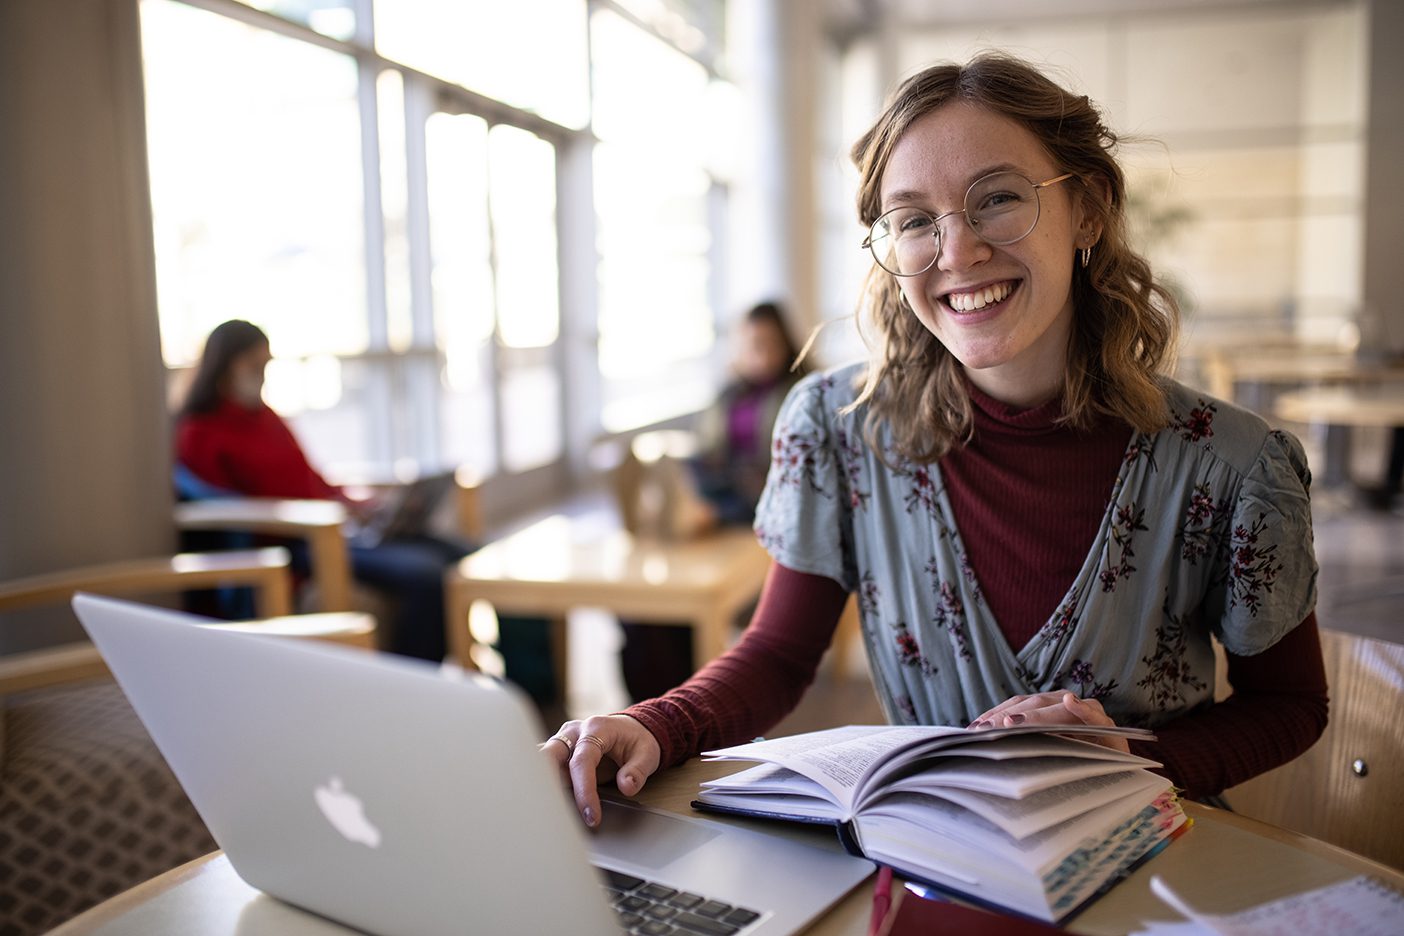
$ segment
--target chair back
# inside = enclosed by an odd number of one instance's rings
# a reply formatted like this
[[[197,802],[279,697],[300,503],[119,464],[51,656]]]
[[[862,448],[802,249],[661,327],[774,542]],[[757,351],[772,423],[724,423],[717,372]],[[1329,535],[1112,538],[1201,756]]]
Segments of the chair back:
[[[183,531],[235,531],[305,541],[312,581],[318,593],[317,611],[353,611],[351,558],[344,530],[347,514],[341,502],[325,500],[286,500],[242,497],[193,501],[176,504],[174,514],[177,527]]]
[[[144,596],[231,585],[246,586],[254,590],[256,612],[265,617],[285,616],[292,612],[291,583],[288,552],[279,547],[251,551],[183,554],[95,565],[0,583],[0,614],[48,605],[66,604],[77,591],[119,596]],[[89,642],[81,641],[0,656],[0,695],[93,678],[107,672],[95,648]]]
[[[682,430],[654,430],[636,435],[626,443],[620,440],[596,448],[607,455],[597,457],[597,467],[608,472],[621,523],[630,533],[647,539],[668,540],[685,539],[707,526],[705,517],[708,512],[697,491],[688,463],[698,452],[698,439],[694,433]]]
[[[1321,738],[1310,750],[1291,762],[1224,792],[1234,811],[1314,837],[1404,871],[1404,838],[1399,817],[1404,814],[1404,746],[1397,720],[1404,703],[1404,644],[1322,629],[1321,640],[1331,697],[1330,721]]]

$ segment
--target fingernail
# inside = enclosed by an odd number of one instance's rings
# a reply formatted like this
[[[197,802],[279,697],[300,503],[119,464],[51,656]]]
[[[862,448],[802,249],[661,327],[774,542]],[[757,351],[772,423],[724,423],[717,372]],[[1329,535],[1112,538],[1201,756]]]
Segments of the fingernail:
[[[633,774],[626,774],[621,778],[620,783],[621,787],[633,788],[636,784],[637,780]]]
[[[588,826],[592,827],[596,825],[596,820],[594,810],[590,807],[586,807],[583,811],[584,820]]]
[[[1025,715],[1021,713],[1015,713],[1008,716],[1007,717],[1008,722],[1013,725],[1018,725],[1024,723],[1026,719]]]
[[[973,727],[977,729],[985,728],[990,726],[989,722],[985,720],[981,720],[974,723]]]

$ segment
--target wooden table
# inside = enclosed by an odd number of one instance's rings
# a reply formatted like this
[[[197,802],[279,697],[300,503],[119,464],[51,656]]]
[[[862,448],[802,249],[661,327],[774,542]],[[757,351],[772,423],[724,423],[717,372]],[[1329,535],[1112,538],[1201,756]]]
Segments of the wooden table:
[[[1078,916],[1069,927],[1072,932],[1105,936],[1132,932],[1153,921],[1174,921],[1182,918],[1150,892],[1150,876],[1159,875],[1198,909],[1210,913],[1229,913],[1367,873],[1403,891],[1404,874],[1320,842],[1220,810],[1187,803],[1194,826],[1161,853]],[[222,853],[216,853],[173,870],[108,901],[55,930],[50,936],[161,936],[192,933],[213,936],[342,936],[351,931],[265,896],[240,880]],[[694,761],[653,777],[639,798],[651,806],[685,814],[701,781],[746,767],[742,764]],[[816,936],[862,936],[867,928],[872,893],[866,883],[844,897],[807,932]],[[829,830],[709,817],[809,841],[821,847],[838,847]]]
[[[1321,482],[1328,487],[1342,484],[1349,480],[1350,430],[1356,428],[1404,426],[1404,385],[1393,383],[1374,387],[1342,386],[1307,389],[1283,394],[1276,399],[1273,412],[1277,419],[1326,427]]]
[[[1304,423],[1369,427],[1391,427],[1404,424],[1404,387],[1393,386],[1370,390],[1351,387],[1331,387],[1290,392],[1279,397],[1274,408],[1275,415],[1280,419]]]
[[[699,538],[676,541],[647,540],[584,518],[553,515],[481,549],[454,566],[446,575],[449,651],[462,666],[473,668],[468,613],[474,600],[487,600],[500,612],[547,616],[559,621],[556,634],[558,676],[563,687],[566,655],[564,615],[579,607],[598,607],[633,620],[692,626],[695,663],[699,666],[725,650],[733,620],[759,593],[771,561],[749,528],[722,528]]]
[[[1354,353],[1310,347],[1269,347],[1221,349],[1206,355],[1203,373],[1209,392],[1218,397],[1263,414],[1271,412],[1281,389],[1291,388],[1339,386],[1350,387],[1398,387],[1404,384],[1404,366],[1397,361],[1363,359]]]
[[[1388,360],[1368,360],[1352,352],[1320,346],[1269,346],[1213,349],[1204,355],[1204,369],[1209,391],[1222,399],[1236,399],[1236,384],[1315,384],[1356,383],[1362,381],[1396,382],[1404,378],[1404,367]]]

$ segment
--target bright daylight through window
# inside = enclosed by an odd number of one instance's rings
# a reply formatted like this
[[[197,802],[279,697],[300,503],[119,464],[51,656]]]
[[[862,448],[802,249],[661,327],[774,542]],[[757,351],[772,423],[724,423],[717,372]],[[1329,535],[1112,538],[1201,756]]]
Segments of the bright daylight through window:
[[[290,420],[317,462],[342,475],[463,465],[483,476],[562,464],[567,438],[636,426],[700,407],[713,393],[716,279],[712,233],[724,214],[724,192],[703,161],[718,137],[705,118],[719,81],[695,55],[716,57],[722,3],[702,4],[708,22],[690,23],[679,4],[528,0],[509,4],[437,0],[258,0],[141,0],[148,131],[162,342],[175,393],[212,327],[230,318],[248,318],[269,333],[274,351],[264,397]],[[563,291],[559,257],[575,256],[595,296]],[[594,344],[596,372],[566,371],[569,341]],[[561,193],[594,219],[562,236]],[[561,170],[573,147],[594,170],[570,175]],[[572,398],[601,402],[586,412]]]

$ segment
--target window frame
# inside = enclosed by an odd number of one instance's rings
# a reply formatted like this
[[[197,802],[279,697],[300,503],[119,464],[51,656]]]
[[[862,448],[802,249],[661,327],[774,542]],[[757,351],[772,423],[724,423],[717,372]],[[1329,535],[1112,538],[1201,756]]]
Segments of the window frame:
[[[394,465],[395,453],[409,451],[422,466],[433,467],[440,452],[438,379],[446,357],[434,341],[424,122],[431,113],[472,114],[492,125],[505,124],[533,133],[555,147],[559,333],[554,343],[524,356],[546,356],[559,373],[563,450],[554,462],[508,475],[501,465],[503,419],[500,376],[523,351],[504,348],[494,334],[489,382],[493,392],[494,438],[499,452],[495,473],[481,480],[496,512],[511,513],[558,498],[589,471],[587,453],[603,432],[601,418],[602,379],[598,366],[598,263],[592,161],[596,139],[588,122],[581,130],[565,126],[383,56],[375,50],[371,0],[355,0],[356,27],[352,39],[338,39],[236,0],[174,0],[242,23],[352,57],[357,69],[363,179],[367,348],[364,353],[335,356],[344,363],[364,363],[375,375],[364,414],[370,457],[378,469]],[[391,349],[387,292],[386,221],[381,178],[381,145],[376,81],[385,69],[400,73],[404,88],[412,342],[404,349]],[[688,52],[653,26],[611,0],[586,0],[586,24],[598,9],[608,9],[702,65],[710,79],[719,78],[716,45],[709,40],[701,52]],[[707,300],[716,327],[725,269],[714,248],[711,257]],[[723,216],[726,185],[713,177],[708,212],[713,223]],[[415,427],[400,425],[395,418],[397,402],[415,413]],[[592,68],[595,53],[587,25],[587,68]],[[409,386],[407,399],[393,386],[402,375]],[[723,334],[718,327],[713,356]]]

